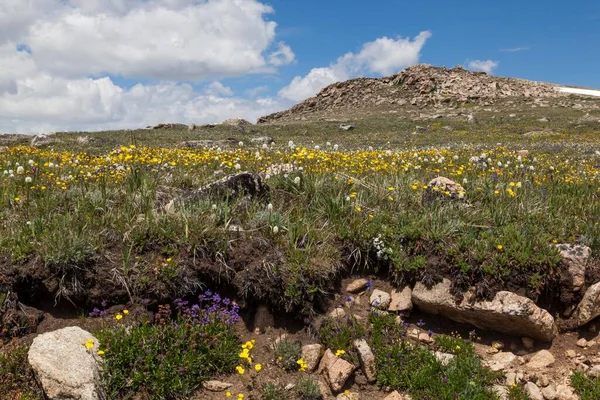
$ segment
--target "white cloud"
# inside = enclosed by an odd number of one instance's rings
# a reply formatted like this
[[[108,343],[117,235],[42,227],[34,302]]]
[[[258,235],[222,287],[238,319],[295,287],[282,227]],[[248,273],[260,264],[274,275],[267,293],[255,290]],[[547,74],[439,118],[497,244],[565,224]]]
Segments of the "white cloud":
[[[491,60],[473,60],[468,62],[467,67],[469,69],[476,71],[481,71],[490,74],[492,73],[494,69],[496,69],[499,64],[498,62]]]
[[[499,51],[504,52],[518,52],[530,50],[530,47],[516,47],[512,48],[508,48],[502,49]]]
[[[429,37],[431,37],[431,32],[423,31],[413,39],[403,38],[392,39],[383,37],[364,44],[358,53],[349,52],[328,67],[320,68],[314,68],[304,77],[296,76],[291,83],[279,91],[279,96],[296,101],[301,101],[316,94],[323,88],[332,83],[363,74],[389,75],[418,62],[421,50]]]
[[[233,96],[233,92],[231,88],[225,86],[221,83],[217,81],[211,83],[206,87],[205,92],[206,94],[216,96]]]
[[[295,59],[295,55],[289,46],[283,42],[278,42],[278,51],[272,52],[269,56],[269,64],[276,66],[286,65],[292,63]]]
[[[301,101],[314,95],[321,89],[332,83],[345,79],[345,77],[340,71],[336,72],[334,68],[328,67],[330,68],[314,68],[304,77],[297,76],[292,80],[290,84],[281,89],[278,93],[281,97],[295,101]]]
[[[55,130],[95,130],[111,128],[133,128],[166,121],[206,123],[217,122],[229,117],[252,119],[288,106],[283,99],[262,98],[250,100],[235,97],[233,91],[219,82],[222,78],[260,72],[271,72],[276,67],[293,61],[294,55],[290,47],[281,42],[275,46],[275,22],[266,19],[273,9],[256,0],[0,0],[0,131],[25,133]],[[132,87],[120,86],[112,76],[137,78],[156,83],[138,84]],[[188,82],[213,81],[197,91]],[[17,51],[24,46],[32,51]]]
[[[244,92],[247,96],[252,98],[257,96],[262,93],[267,92],[269,89],[269,87],[265,85],[261,86],[260,86],[248,89]]]

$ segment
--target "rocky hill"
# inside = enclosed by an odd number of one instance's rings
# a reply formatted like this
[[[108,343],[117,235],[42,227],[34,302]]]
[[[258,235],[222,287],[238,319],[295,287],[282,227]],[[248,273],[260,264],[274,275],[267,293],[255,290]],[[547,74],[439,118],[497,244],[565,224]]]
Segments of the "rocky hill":
[[[535,99],[564,97],[555,89],[556,85],[519,79],[490,76],[483,72],[469,71],[459,66],[450,69],[423,64],[417,64],[406,69],[395,75],[381,78],[358,78],[330,85],[320,91],[317,95],[306,100],[285,111],[278,112],[258,119],[259,123],[300,119],[316,112],[335,110],[362,109],[377,107],[412,106],[422,107],[426,106],[472,102],[482,105],[490,105],[501,99],[512,98]]]

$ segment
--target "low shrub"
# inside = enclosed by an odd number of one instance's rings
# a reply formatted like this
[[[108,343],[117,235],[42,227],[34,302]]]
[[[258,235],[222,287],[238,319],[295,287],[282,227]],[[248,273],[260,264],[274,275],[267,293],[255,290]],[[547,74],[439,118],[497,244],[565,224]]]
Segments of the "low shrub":
[[[302,349],[300,344],[286,339],[282,339],[275,346],[275,356],[276,364],[288,371],[297,371],[300,366],[297,361],[301,358]]]
[[[298,396],[302,400],[317,400],[322,399],[322,395],[319,387],[318,382],[306,375],[301,375],[298,379],[296,383],[295,390]]]
[[[118,314],[116,324],[99,332],[98,337],[101,344],[101,354],[104,359],[104,379],[110,398],[123,398],[135,393],[144,393],[153,399],[177,399],[191,394],[206,380],[213,374],[233,372],[238,362],[239,340],[232,327],[239,319],[237,305],[232,305],[229,299],[222,299],[219,295],[208,292],[200,297],[200,303],[189,306],[186,301],[176,300],[174,312],[170,306],[161,306],[152,323],[144,322],[138,325],[127,325],[125,314]]]

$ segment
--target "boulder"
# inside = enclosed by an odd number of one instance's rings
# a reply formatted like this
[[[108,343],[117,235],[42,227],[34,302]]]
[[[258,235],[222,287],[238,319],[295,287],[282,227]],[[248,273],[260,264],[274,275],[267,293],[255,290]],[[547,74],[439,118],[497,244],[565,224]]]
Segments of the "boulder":
[[[345,360],[335,356],[332,351],[328,349],[325,353],[319,365],[319,372],[325,374],[325,378],[333,393],[339,392],[343,387],[347,380],[355,370],[355,366]]]
[[[500,352],[493,355],[490,360],[486,362],[487,366],[494,372],[501,371],[508,369],[517,360],[517,356],[510,352]]]
[[[465,197],[466,192],[461,185],[445,177],[440,176],[433,179],[428,183],[427,188],[423,193],[422,202],[424,204],[428,204],[435,200],[446,199],[460,199]]]
[[[319,344],[312,344],[308,345],[304,345],[302,348],[301,358],[305,361],[306,365],[306,372],[310,373],[313,372],[319,363],[320,360],[323,353],[323,345]]]
[[[355,340],[353,343],[358,353],[361,368],[366,378],[369,383],[374,383],[377,379],[375,363],[375,358],[373,353],[371,349],[364,338],[359,340]]]
[[[34,338],[28,353],[28,361],[47,398],[51,400],[104,400],[106,397],[103,391],[98,357],[96,353],[99,348],[98,340],[88,332],[78,327],[69,327],[42,334]],[[91,348],[85,346],[89,343]]]
[[[412,309],[412,291],[410,287],[406,286],[400,291],[393,289],[391,293],[391,301],[387,311],[409,313]]]
[[[274,142],[273,138],[268,136],[260,136],[262,137],[251,138],[250,141],[251,143],[260,145],[265,144],[269,145]]]
[[[370,304],[374,307],[383,310],[387,310],[391,302],[391,298],[390,294],[384,291],[378,289],[374,289],[370,297]]]
[[[340,307],[336,307],[328,314],[330,318],[335,319],[341,319],[346,317],[346,313],[344,309]]]
[[[579,396],[577,396],[572,388],[566,385],[557,385],[556,390],[557,400],[579,400]]]
[[[474,297],[473,293],[468,293],[460,302],[456,302],[450,290],[452,284],[447,278],[429,289],[423,283],[417,283],[412,292],[412,300],[422,311],[433,314],[439,314],[461,323],[468,323],[478,328],[487,330],[500,332],[513,335],[530,337],[534,339],[546,342],[552,341],[557,334],[557,328],[553,318],[547,311],[537,307],[532,300],[508,291],[499,291],[491,301],[480,301],[470,302],[466,299]]]
[[[346,287],[346,291],[350,292],[351,293],[356,293],[361,291],[365,289],[367,285],[368,281],[367,279],[363,278],[358,278],[360,279],[356,279],[349,283]]]
[[[339,400],[360,400],[360,394],[357,392],[350,392],[346,393],[341,393],[336,396],[336,399]]]
[[[600,282],[598,282],[588,288],[576,309],[573,317],[576,323],[576,326],[581,326],[591,321],[600,315]]]
[[[555,400],[557,399],[557,395],[555,387],[552,385],[546,387],[541,389],[542,395],[543,395],[545,400]]]
[[[32,138],[30,144],[33,148],[34,147],[44,146],[57,143],[61,143],[62,141],[54,136],[53,134],[40,134],[42,135],[37,135]]]
[[[572,290],[574,291],[578,291],[583,287],[585,280],[586,267],[591,254],[591,249],[587,246],[572,244],[557,244],[556,246],[559,251],[564,263],[571,278]]]
[[[207,390],[209,391],[216,392],[221,392],[231,388],[233,384],[216,380],[210,380],[202,383],[202,387]]]
[[[531,357],[529,361],[525,366],[526,370],[538,370],[542,369],[547,368],[554,364],[555,360],[554,356],[547,350],[541,350],[536,353]]]
[[[527,382],[525,385],[524,389],[525,393],[529,396],[530,400],[544,400],[544,397],[540,389],[535,383],[531,382]]]
[[[346,131],[354,130],[355,126],[354,124],[341,124],[340,126],[339,124],[339,129]]]
[[[223,121],[222,124],[225,125],[233,126],[237,127],[242,126],[252,125],[252,123],[244,119],[238,118],[230,118]]]

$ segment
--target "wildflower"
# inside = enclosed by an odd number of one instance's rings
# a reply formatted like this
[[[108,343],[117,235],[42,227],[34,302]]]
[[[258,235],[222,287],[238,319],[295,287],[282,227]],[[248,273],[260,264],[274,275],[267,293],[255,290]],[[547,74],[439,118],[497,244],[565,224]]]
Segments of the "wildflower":
[[[295,185],[299,185],[300,183],[300,177],[295,177],[294,179],[294,183]]]
[[[105,352],[101,350],[98,350],[97,353],[100,357],[101,356],[105,354]]]
[[[19,202],[21,199],[19,197],[15,197],[14,200],[15,202]]]
[[[262,369],[262,365],[260,364],[256,364],[254,367],[254,369],[258,372]]]
[[[496,246],[498,250],[503,250],[503,246],[499,244],[499,245]]]
[[[243,141],[239,141],[238,145],[240,146],[238,147],[243,147],[244,144]]]
[[[125,315],[128,315],[129,313],[130,312],[126,309],[125,309],[121,312]]]
[[[17,169],[17,174],[22,174],[24,172],[24,168],[22,166],[18,166]]]
[[[245,373],[245,369],[243,367],[238,365],[237,367],[236,365],[236,371],[241,375],[243,375]]]
[[[362,208],[361,207],[357,205],[355,208],[357,212],[361,212]]]
[[[299,370],[302,372],[304,372],[305,371],[307,367],[307,363],[301,358],[296,362],[299,366]],[[280,358],[281,360],[281,357]]]
[[[244,398],[244,394],[240,393],[238,395],[238,400],[242,400]]]
[[[279,232],[279,227],[277,226],[273,226],[272,229],[273,234],[278,234]]]
[[[343,355],[347,352],[344,351],[346,350],[338,349],[335,354],[337,358],[338,357],[341,355]]]
[[[351,392],[347,389],[344,391],[344,395],[348,396],[350,393]]]
[[[456,350],[460,350],[461,348],[461,346],[457,345],[456,346]]]
[[[230,391],[226,391],[228,392],[225,392],[225,396],[227,397],[231,397],[231,395],[232,395]]]
[[[32,182],[32,178],[28,176],[25,178],[25,183],[30,183]]]
[[[119,321],[123,318],[123,315],[119,313],[119,314],[116,315],[115,318],[118,322]]]
[[[273,210],[273,206],[270,202],[267,207],[268,211],[272,211]]]

